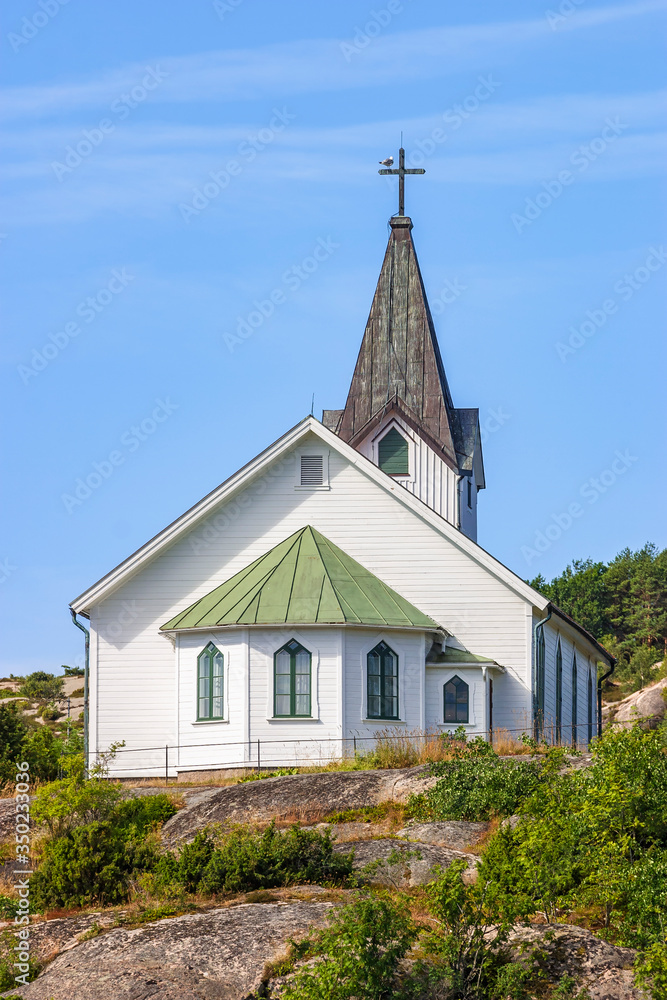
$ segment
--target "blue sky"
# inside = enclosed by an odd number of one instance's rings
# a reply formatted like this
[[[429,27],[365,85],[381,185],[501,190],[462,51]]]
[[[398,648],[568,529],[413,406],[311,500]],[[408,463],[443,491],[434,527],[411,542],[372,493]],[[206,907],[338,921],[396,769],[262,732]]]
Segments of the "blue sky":
[[[377,176],[377,160],[397,151],[401,130],[409,161],[428,172],[407,182],[407,207],[455,403],[481,408],[488,489],[480,495],[479,542],[521,576],[555,575],[574,557],[610,558],[623,546],[665,545],[664,316],[667,264],[663,188],[665,153],[664,2],[480,2],[409,0],[315,4],[299,0],[171,0],[85,4],[79,0],[5,0],[0,123],[5,137],[0,222],[4,293],[3,408],[2,670],[19,674],[81,661],[81,637],[69,621],[68,602],[308,413],[343,406],[396,204],[393,182]],[[315,271],[301,266],[324,243]],[[76,484],[96,473],[88,497]]]

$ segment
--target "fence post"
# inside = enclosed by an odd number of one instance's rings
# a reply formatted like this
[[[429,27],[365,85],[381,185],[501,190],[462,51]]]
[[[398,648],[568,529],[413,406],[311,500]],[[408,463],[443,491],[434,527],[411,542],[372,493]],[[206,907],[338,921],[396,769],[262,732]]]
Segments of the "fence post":
[[[165,746],[165,786],[169,785],[168,784],[168,745]]]
[[[353,736],[353,753],[356,759],[356,736],[357,735]]]
[[[259,775],[260,771],[260,740],[258,737],[257,742],[257,772]]]

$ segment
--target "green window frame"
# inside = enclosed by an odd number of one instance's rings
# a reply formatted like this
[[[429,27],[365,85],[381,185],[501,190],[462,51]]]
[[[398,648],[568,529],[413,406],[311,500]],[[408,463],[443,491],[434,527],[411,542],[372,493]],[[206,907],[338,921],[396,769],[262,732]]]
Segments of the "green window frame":
[[[572,672],[572,694],[571,703],[572,707],[571,712],[571,744],[576,747],[578,740],[577,726],[578,716],[578,670],[576,652],[573,657]]]
[[[456,674],[443,685],[443,717],[445,723],[469,723],[469,685]]]
[[[274,654],[274,718],[295,718],[312,717],[311,704],[312,654],[293,638]]]
[[[224,656],[213,643],[209,643],[197,657],[197,720],[218,720],[224,718]]]
[[[384,437],[382,437],[378,445],[378,465],[381,470],[392,476],[403,475],[409,475],[409,451],[408,442],[396,428],[392,427]]]
[[[399,659],[397,653],[389,647],[387,643],[381,640],[367,655],[367,718],[371,719],[392,720],[398,720],[399,716],[398,680]]]
[[[557,644],[556,657],[556,705],[555,728],[555,734],[556,742],[560,745],[562,737],[562,675],[563,671],[561,642],[559,637]]]

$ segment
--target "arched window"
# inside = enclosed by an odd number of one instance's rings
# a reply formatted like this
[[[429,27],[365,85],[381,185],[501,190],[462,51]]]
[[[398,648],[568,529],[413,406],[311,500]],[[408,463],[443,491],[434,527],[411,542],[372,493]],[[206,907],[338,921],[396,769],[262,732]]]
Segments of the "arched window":
[[[398,655],[382,640],[367,655],[367,718],[394,720],[399,718],[398,689]]]
[[[544,629],[542,626],[537,634],[535,655],[536,659],[536,670],[534,700],[535,712],[534,727],[536,739],[540,739],[542,735],[544,719],[545,703],[545,673],[546,655]]]
[[[572,672],[572,718],[571,741],[573,746],[576,746],[578,738],[577,733],[578,707],[578,673],[576,652],[573,657]]]
[[[459,676],[453,676],[444,686],[444,719],[445,723],[451,722],[462,723],[468,723],[469,719],[469,686]]]
[[[589,665],[587,684],[587,726],[588,730],[587,735],[587,741],[589,746],[593,739],[593,720],[594,716],[593,707],[593,674]]]
[[[274,717],[311,717],[311,653],[293,638],[274,654]]]
[[[556,658],[556,705],[555,728],[555,741],[560,745],[562,736],[562,673],[563,668],[561,643],[559,638],[557,643]]]
[[[392,427],[389,431],[380,441],[378,447],[378,466],[389,475],[409,475],[409,459],[408,442],[396,428]]]
[[[222,719],[224,712],[224,660],[223,655],[213,643],[209,643],[199,655],[197,661],[197,719],[202,720]]]

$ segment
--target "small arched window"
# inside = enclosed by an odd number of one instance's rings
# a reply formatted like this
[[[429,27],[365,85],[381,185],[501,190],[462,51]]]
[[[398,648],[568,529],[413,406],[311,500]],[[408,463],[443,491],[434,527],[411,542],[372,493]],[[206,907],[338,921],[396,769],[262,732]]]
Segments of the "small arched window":
[[[396,428],[392,427],[380,441],[378,447],[378,466],[389,475],[409,475],[409,457],[408,442]]]
[[[556,659],[556,699],[555,738],[557,743],[560,744],[562,735],[562,653],[560,637],[557,642]]]
[[[382,640],[367,654],[367,718],[394,720],[399,718],[398,687],[398,655]]]
[[[577,727],[578,715],[578,672],[576,652],[573,657],[572,672],[572,710],[571,717],[572,721],[571,734],[571,741],[573,746],[576,746],[578,741]]]
[[[197,661],[197,719],[202,720],[222,719],[224,712],[224,656],[213,643],[209,643],[199,655]]]
[[[469,685],[457,676],[453,676],[444,686],[444,719],[445,723],[451,722],[462,723],[468,723],[469,719]]]
[[[274,654],[274,717],[311,717],[311,653],[293,638]]]

